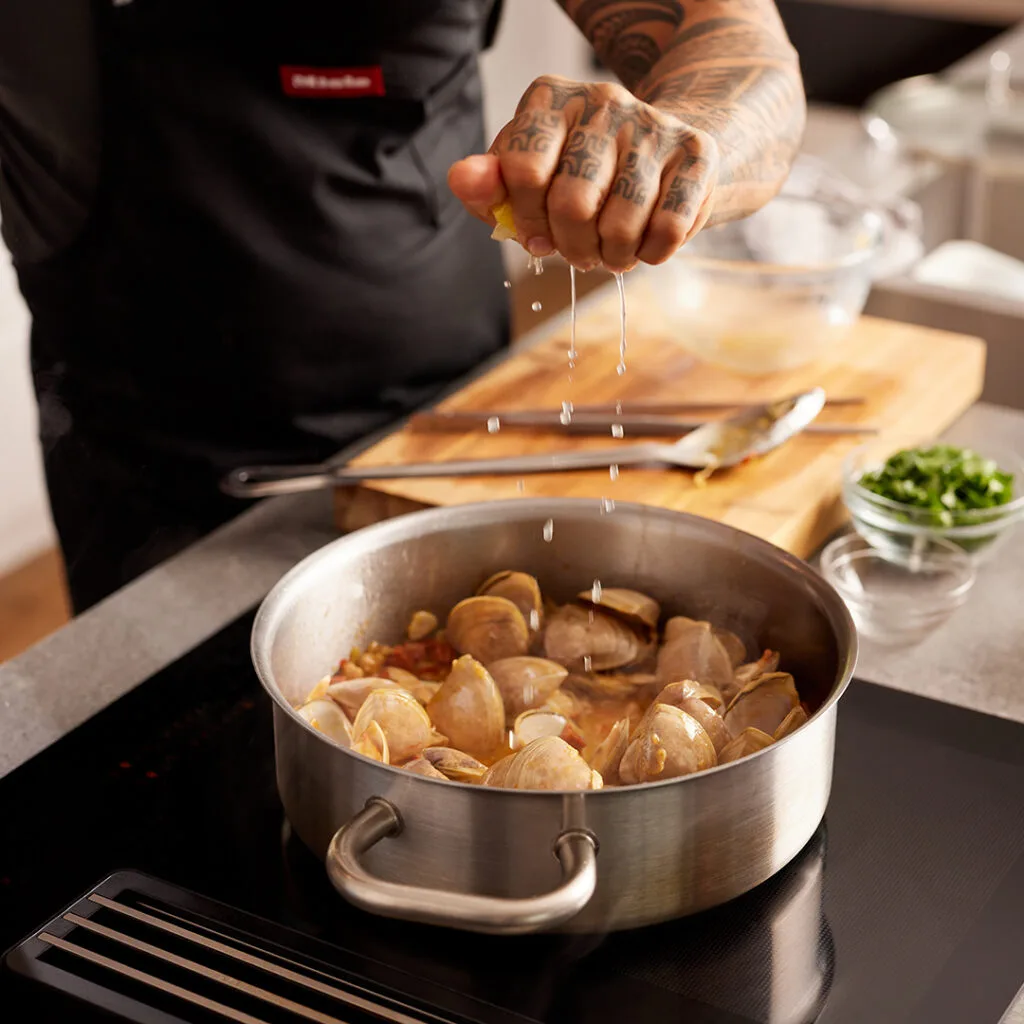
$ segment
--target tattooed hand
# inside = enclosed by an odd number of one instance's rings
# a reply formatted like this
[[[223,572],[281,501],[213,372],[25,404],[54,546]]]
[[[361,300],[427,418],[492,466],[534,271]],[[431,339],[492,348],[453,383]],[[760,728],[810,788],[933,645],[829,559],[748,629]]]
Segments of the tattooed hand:
[[[452,189],[476,215],[491,223],[487,210],[510,195],[520,241],[538,255],[555,248],[578,267],[604,262],[611,269],[624,269],[635,261],[660,263],[703,226],[750,215],[775,196],[786,179],[801,142],[806,113],[799,63],[773,0],[558,0],[627,88],[603,84],[586,85],[551,77],[540,78],[528,89],[512,121],[500,133],[487,157],[472,157],[453,166],[449,178]]]
[[[637,99],[624,87],[608,83],[584,84],[546,75],[529,86],[512,120],[499,132],[486,157],[471,157],[454,166],[449,176],[450,186],[475,216],[493,225],[492,208],[507,197],[512,202],[519,242],[536,257],[557,251],[578,269],[589,269],[602,265],[613,271],[625,271],[640,261],[654,265],[667,259],[708,221],[718,169],[718,149],[711,135]]]

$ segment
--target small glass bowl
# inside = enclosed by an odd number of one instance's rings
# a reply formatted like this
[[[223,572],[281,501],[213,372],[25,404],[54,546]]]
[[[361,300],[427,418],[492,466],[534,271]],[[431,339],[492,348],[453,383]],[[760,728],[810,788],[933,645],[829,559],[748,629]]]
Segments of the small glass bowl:
[[[994,460],[1004,472],[1012,474],[1017,497],[1007,504],[991,508],[949,512],[949,525],[939,525],[934,511],[895,501],[876,494],[861,486],[858,481],[864,472],[878,468],[884,462],[866,447],[855,450],[846,459],[843,466],[843,498],[856,531],[890,560],[906,564],[921,552],[929,539],[937,538],[951,541],[970,556],[977,565],[987,562],[1024,518],[1024,462],[1016,452],[997,446],[986,446],[978,453]]]
[[[831,542],[823,551],[820,560],[821,573],[844,600],[861,635],[883,644],[908,646],[920,641],[940,626],[964,603],[975,580],[976,572],[972,559],[956,544],[941,537],[923,537],[914,558],[907,564],[892,561],[857,533],[849,533]]]

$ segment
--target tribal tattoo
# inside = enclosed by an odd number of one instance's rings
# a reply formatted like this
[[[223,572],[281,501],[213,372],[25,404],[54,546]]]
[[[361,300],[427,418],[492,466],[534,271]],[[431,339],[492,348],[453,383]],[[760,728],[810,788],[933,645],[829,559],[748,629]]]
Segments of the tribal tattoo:
[[[625,124],[633,125],[630,144],[636,146],[648,133],[658,138],[656,160],[680,146],[686,150],[695,130],[707,133],[717,146],[719,155],[711,224],[751,214],[773,196],[783,184],[803,137],[806,107],[798,60],[773,0],[557,0],[591,42],[603,62],[616,73],[640,103],[632,110],[623,102],[610,115],[590,87],[568,82],[548,106],[557,110],[578,99],[582,126],[602,112],[607,133],[617,135]],[[670,212],[682,211],[699,198],[694,190],[701,169],[695,166],[668,179],[662,207]],[[658,125],[649,108],[671,116],[677,124],[673,130]],[[621,194],[619,174],[612,193]]]

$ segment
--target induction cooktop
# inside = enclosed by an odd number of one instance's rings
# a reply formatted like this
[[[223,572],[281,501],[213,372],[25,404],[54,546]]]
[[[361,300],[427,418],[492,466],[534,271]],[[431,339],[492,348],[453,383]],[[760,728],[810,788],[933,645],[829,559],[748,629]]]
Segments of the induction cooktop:
[[[599,1024],[615,1022],[726,1024],[998,1024],[1024,980],[1024,726],[855,680],[840,702],[833,788],[825,820],[803,852],[772,880],[723,907],[668,924],[614,935],[493,938],[375,918],[350,906],[330,888],[322,864],[292,835],[276,794],[270,705],[248,662],[249,612],[0,781],[4,841],[0,850],[0,947],[8,949],[0,979],[2,1020],[252,1021],[393,1022],[419,1024]]]

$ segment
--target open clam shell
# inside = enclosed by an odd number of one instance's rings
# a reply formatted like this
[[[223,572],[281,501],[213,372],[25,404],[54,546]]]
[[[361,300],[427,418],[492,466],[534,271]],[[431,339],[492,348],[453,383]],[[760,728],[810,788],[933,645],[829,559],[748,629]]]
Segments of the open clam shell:
[[[450,747],[428,747],[423,750],[421,756],[435,767],[443,776],[452,781],[472,783],[480,782],[488,770],[486,765],[463,751]]]
[[[517,605],[506,598],[497,596],[475,596],[458,602],[449,614],[445,631],[445,638],[459,654],[471,656],[482,664],[488,664],[506,658],[525,655],[528,651],[530,636],[526,620]]]
[[[371,720],[361,734],[353,733],[352,750],[385,764],[391,764],[390,752],[387,737],[377,721]]]
[[[722,750],[719,755],[719,764],[729,763],[750,755],[771,745],[774,741],[771,736],[756,728],[751,727],[745,729],[730,741]]]
[[[790,711],[774,732],[773,738],[777,741],[794,732],[809,720],[809,716],[802,706],[798,706],[790,710]]]
[[[427,712],[436,729],[448,738],[449,744],[482,760],[488,760],[501,746],[505,739],[505,708],[496,683],[481,663],[469,655],[465,655],[456,660],[448,677],[427,705]]]
[[[717,687],[692,680],[686,679],[666,684],[658,693],[654,699],[656,703],[663,703],[681,707],[680,702],[689,698],[695,698],[704,702],[714,711],[718,711],[724,708],[724,699]]]
[[[487,785],[499,785],[503,788],[526,790],[585,790],[602,788],[603,781],[599,773],[595,772],[578,751],[557,736],[543,736],[533,741],[527,746],[495,765],[495,770],[508,760],[507,767],[493,774],[487,781]]]
[[[487,667],[500,691],[505,709],[507,720],[511,722],[524,711],[541,706],[558,690],[568,675],[568,669],[549,659],[530,656],[517,656],[490,663]]]
[[[721,691],[732,683],[734,673],[731,660],[709,623],[695,621],[678,617],[670,620],[666,627],[666,642],[658,653],[657,672],[658,680],[664,684],[682,680],[691,680],[713,686]]]
[[[536,632],[542,628],[544,619],[544,602],[538,581],[532,576],[523,572],[506,570],[490,576],[478,589],[477,596],[492,596],[505,598],[513,603],[518,608],[531,632]]]
[[[647,648],[635,631],[626,623],[612,616],[577,605],[564,605],[549,617],[544,635],[544,649],[547,657],[574,671],[595,672],[618,669],[639,661]]]
[[[380,690],[391,690],[397,692],[409,692],[403,684],[391,678],[383,677],[361,677],[352,679],[344,679],[331,683],[327,688],[326,694],[333,701],[352,719],[356,717],[362,705],[372,692]]]
[[[620,781],[619,774],[619,766],[628,745],[630,730],[630,719],[626,717],[614,723],[604,738],[594,750],[588,760],[592,768],[600,774],[606,785],[618,785]]]
[[[619,766],[619,774],[623,783],[632,784],[673,778],[710,768],[718,763],[713,742],[701,724],[694,717],[671,705],[655,704],[644,717],[631,738]]]
[[[780,727],[792,710],[800,706],[800,699],[793,677],[787,673],[776,672],[760,676],[745,686],[733,699],[725,712],[725,722],[731,734],[737,737],[745,728],[754,727],[770,736]]]
[[[599,594],[595,594],[596,584],[594,589],[581,592],[577,599],[584,604],[609,612],[625,621],[635,629],[651,637],[657,629],[661,613],[660,606],[656,600],[638,591],[615,587],[601,588]]]
[[[448,781],[447,777],[441,772],[429,761],[422,757],[417,757],[407,762],[402,766],[405,770],[428,777]]]
[[[348,718],[340,707],[330,699],[319,699],[308,702],[297,709],[297,713],[313,727],[335,742],[346,747],[351,745],[352,727]]]
[[[406,691],[398,690],[379,689],[371,692],[360,708],[352,727],[353,735],[360,736],[372,722],[377,722],[387,738],[391,761],[396,764],[416,756],[426,747],[441,745],[447,739],[438,733],[422,704]]]
[[[576,726],[569,718],[553,711],[539,708],[525,711],[516,718],[512,730],[516,748],[524,748],[535,740],[544,736],[557,736],[578,750],[582,750],[586,744],[585,738]]]

